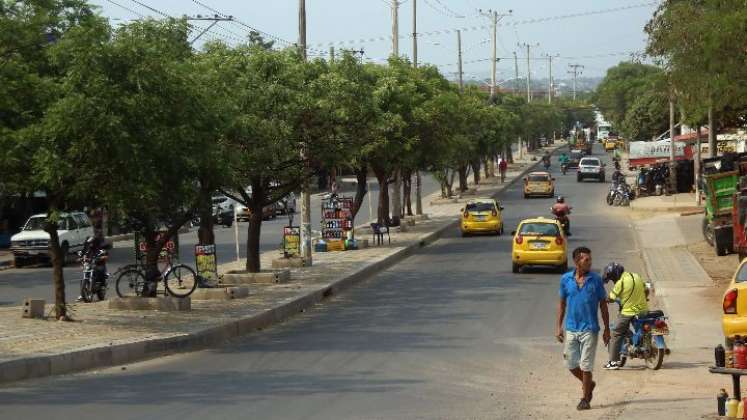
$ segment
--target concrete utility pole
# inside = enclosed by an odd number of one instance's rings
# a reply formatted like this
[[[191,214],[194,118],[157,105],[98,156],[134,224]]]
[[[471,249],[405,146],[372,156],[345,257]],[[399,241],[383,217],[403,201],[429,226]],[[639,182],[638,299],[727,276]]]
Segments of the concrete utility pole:
[[[498,11],[490,10],[484,11],[480,8],[479,13],[484,16],[489,18],[491,20],[492,32],[492,49],[491,72],[491,77],[490,96],[491,100],[495,98],[496,94],[496,86],[497,82],[496,78],[497,74],[497,25],[500,19],[506,16],[510,16],[513,10],[509,10],[507,14],[499,14]]]
[[[310,184],[309,186],[310,171],[309,162],[307,158],[307,149],[308,145],[304,142],[301,148],[301,156],[304,166],[304,174],[301,189],[301,210],[302,214],[301,233],[301,252],[306,266],[312,266],[311,226],[310,201]],[[306,37],[306,23],[305,0],[299,0],[299,39],[298,43],[304,62],[307,57],[306,50],[307,46]]]
[[[519,44],[520,48],[522,46],[526,47],[527,57],[527,82],[526,86],[527,90],[527,103],[531,102],[531,74],[530,63],[531,59],[530,52],[531,47],[538,47],[540,43],[534,44],[523,43],[525,44]]]
[[[574,75],[573,76],[573,99],[575,102],[577,95],[577,79],[578,75],[582,74],[582,70],[585,66],[578,64],[570,64],[569,66],[572,70],[567,73]]]
[[[459,87],[461,93],[463,90],[463,72],[462,53],[461,30],[457,30],[458,57],[458,73]]]
[[[669,180],[670,187],[667,192],[673,193],[677,193],[677,182],[676,178],[677,174],[676,170],[677,168],[676,153],[675,130],[675,104],[673,96],[670,96],[669,101],[669,107],[670,147],[670,175]]]
[[[412,32],[413,38],[413,64],[417,69],[418,63],[418,54],[417,47],[418,49],[417,39],[417,0],[412,0],[413,4],[413,34]]]
[[[549,72],[548,95],[548,103],[552,105],[552,99],[554,92],[554,83],[552,69],[552,63],[554,58],[558,57],[557,55],[553,56],[549,54],[546,55],[549,65]]]
[[[400,169],[396,168],[394,172],[393,191],[395,193],[391,195],[392,201],[391,199],[392,226],[399,226],[401,213],[402,213],[402,185]],[[399,39],[398,22],[398,9],[401,4],[399,0],[391,0],[392,10],[392,54],[399,58],[398,37]]]
[[[519,84],[519,73],[518,58],[516,53],[515,51],[513,52],[515,67],[515,73],[514,90],[514,94],[518,94]]]
[[[696,144],[696,154],[694,163],[695,181],[696,205],[700,206],[701,204],[700,184],[701,150],[701,124],[698,122],[696,134],[697,135]],[[710,126],[709,129],[710,132]]]
[[[413,64],[416,69],[418,65],[417,45],[417,0],[413,0]],[[416,201],[415,203],[416,209],[415,211],[416,215],[422,215],[422,178],[419,170],[415,170],[416,194]]]
[[[399,39],[398,33],[399,35],[398,26],[398,9],[400,5],[399,0],[392,0],[391,7],[392,5],[392,42],[393,40],[392,49],[392,54],[399,57],[398,37]]]

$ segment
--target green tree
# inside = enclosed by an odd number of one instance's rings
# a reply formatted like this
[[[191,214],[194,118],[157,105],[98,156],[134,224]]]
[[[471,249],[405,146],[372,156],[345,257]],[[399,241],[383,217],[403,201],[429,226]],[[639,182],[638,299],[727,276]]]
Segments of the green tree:
[[[85,199],[94,195],[96,179],[102,172],[89,157],[90,138],[79,135],[65,125],[61,115],[66,107],[81,105],[66,87],[70,69],[66,63],[55,58],[62,51],[74,49],[84,51],[91,43],[90,39],[104,39],[108,30],[104,21],[96,16],[85,2],[72,0],[22,2],[2,0],[0,4],[0,163],[4,170],[3,193],[28,194],[39,191],[45,194],[49,209],[44,230],[50,235],[49,246],[52,259],[56,318],[67,319],[65,286],[62,268],[71,244],[61,243],[57,232],[61,212],[81,206]]]
[[[598,87],[595,95],[594,102],[606,119],[616,127],[622,127],[627,113],[631,108],[636,99],[645,94],[653,86],[659,87],[654,81],[662,76],[662,70],[654,66],[637,63],[623,62],[609,69],[604,79]]]

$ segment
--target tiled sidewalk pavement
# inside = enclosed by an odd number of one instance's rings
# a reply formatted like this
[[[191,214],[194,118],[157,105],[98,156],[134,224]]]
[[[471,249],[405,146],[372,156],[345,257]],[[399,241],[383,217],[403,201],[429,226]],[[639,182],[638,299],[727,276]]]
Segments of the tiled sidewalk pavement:
[[[313,267],[293,269],[291,282],[286,284],[251,286],[249,298],[226,301],[192,301],[192,310],[188,312],[128,311],[110,310],[107,302],[71,305],[71,313],[76,322],[22,319],[20,307],[0,308],[0,382],[79,370],[95,367],[129,362],[171,351],[197,348],[218,343],[224,339],[281,321],[304,307],[318,302],[325,290],[331,287],[348,285],[346,278],[361,277],[371,273],[364,271],[382,269],[384,264],[392,263],[418,247],[421,242],[436,239],[441,231],[457,221],[456,217],[463,202],[430,205],[435,196],[424,197],[424,208],[430,219],[409,227],[407,232],[392,232],[390,245],[345,252],[315,253]],[[477,194],[484,196],[494,194],[538,161],[525,160],[509,167],[506,184],[502,184],[495,178],[485,179],[477,188]],[[277,251],[264,253],[261,257],[263,267],[270,267],[272,259],[278,256]],[[220,272],[243,267],[243,261],[220,266]],[[203,341],[195,343],[195,336],[202,337]],[[258,324],[247,321],[263,318]],[[365,231],[358,234],[358,238],[365,238]],[[49,304],[46,311],[52,312]]]

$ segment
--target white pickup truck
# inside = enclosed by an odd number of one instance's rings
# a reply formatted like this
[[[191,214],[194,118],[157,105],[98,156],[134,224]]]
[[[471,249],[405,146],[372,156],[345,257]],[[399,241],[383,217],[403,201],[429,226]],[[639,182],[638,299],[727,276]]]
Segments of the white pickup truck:
[[[46,214],[38,214],[29,218],[21,231],[11,237],[11,250],[14,256],[15,267],[20,267],[27,261],[36,259],[49,260],[51,256],[49,250],[50,235],[43,229],[47,216]],[[58,232],[61,248],[65,256],[82,249],[86,239],[93,236],[94,232],[91,222],[85,213],[79,212],[61,213],[58,224]]]

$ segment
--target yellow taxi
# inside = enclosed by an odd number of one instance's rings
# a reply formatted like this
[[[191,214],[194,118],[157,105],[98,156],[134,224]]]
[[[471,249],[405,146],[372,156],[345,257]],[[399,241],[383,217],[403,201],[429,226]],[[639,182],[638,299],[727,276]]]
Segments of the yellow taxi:
[[[489,198],[477,198],[467,202],[465,207],[461,210],[460,223],[460,227],[463,237],[473,233],[493,233],[499,235],[503,233],[504,226],[501,213],[503,208],[495,199]]]
[[[722,329],[727,340],[733,340],[735,336],[747,336],[747,259],[744,259],[739,265],[723,297]]]
[[[530,172],[524,179],[524,198],[527,198],[531,196],[552,197],[555,195],[555,178],[553,178],[549,172],[541,171],[539,172]]]
[[[604,142],[604,148],[606,152],[611,152],[615,150],[617,146],[617,140],[615,139],[611,139],[607,138]]]
[[[554,219],[541,217],[526,219],[520,222],[516,231],[512,232],[513,239],[512,244],[512,273],[519,273],[523,267],[532,265],[555,266],[559,272],[564,273],[568,270],[567,245],[567,239],[559,222]]]

